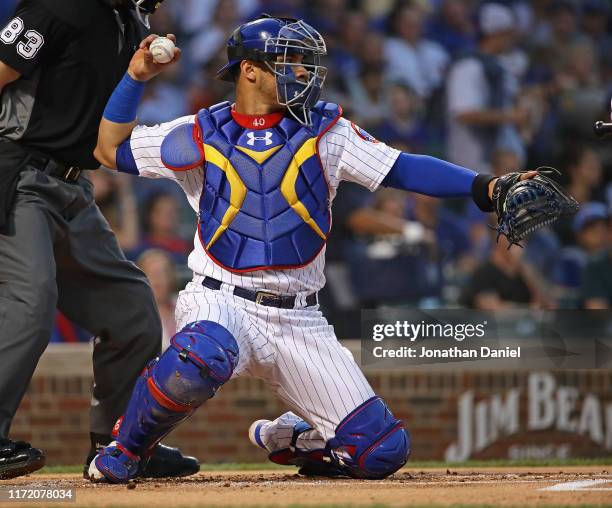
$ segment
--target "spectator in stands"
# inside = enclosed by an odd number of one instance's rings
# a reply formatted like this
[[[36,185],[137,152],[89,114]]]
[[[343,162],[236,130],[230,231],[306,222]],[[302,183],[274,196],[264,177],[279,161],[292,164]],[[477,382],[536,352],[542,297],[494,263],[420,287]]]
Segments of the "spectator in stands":
[[[606,249],[608,242],[608,231],[609,213],[605,204],[597,202],[591,202],[582,205],[580,210],[574,217],[574,227],[578,245],[583,251],[587,257],[591,257]]]
[[[374,195],[367,193],[353,194],[352,210],[345,219],[345,223],[354,236],[361,237],[394,236],[402,240],[398,243],[412,244],[424,242],[431,243],[434,239],[432,232],[427,230],[419,223],[407,219],[407,194],[393,189],[382,189]]]
[[[331,68],[338,76],[349,75],[356,75],[360,70],[360,53],[365,46],[363,38],[368,29],[367,19],[363,13],[359,11],[352,10],[347,12],[344,21],[340,28],[338,47],[330,54],[333,64]]]
[[[143,237],[139,246],[134,254],[137,256],[144,251],[151,248],[161,249],[169,254],[175,262],[185,264],[187,256],[191,248],[190,243],[177,234],[179,228],[178,211],[179,206],[176,197],[172,194],[164,192],[159,192],[150,196],[144,207]]]
[[[500,177],[510,172],[519,171],[521,170],[521,162],[520,155],[516,152],[508,148],[499,148],[492,153],[491,161],[492,175]]]
[[[462,257],[468,253],[470,247],[467,222],[461,217],[443,206],[443,202],[439,199],[421,194],[409,193],[411,208],[408,214],[408,218],[416,221],[434,233],[438,259],[442,265],[453,264],[461,264]]]
[[[592,257],[589,261],[584,272],[582,284],[582,295],[584,303],[584,307],[588,309],[608,309],[612,308],[612,221],[608,217],[608,236],[606,249]]]
[[[606,78],[610,78],[610,71],[612,71],[612,36],[609,32],[610,15],[612,11],[612,7],[609,0],[584,0],[581,5],[582,13],[582,29],[594,45],[598,58],[598,62],[607,74]]]
[[[555,0],[528,0],[522,3],[524,21],[523,32],[530,43],[543,40],[549,36],[551,30],[550,21],[550,11],[552,4]]]
[[[162,352],[168,347],[170,338],[176,333],[175,314],[177,277],[175,264],[170,256],[162,250],[158,249],[150,249],[145,251],[138,257],[137,264],[143,271],[146,275],[151,285],[159,311],[162,323]]]
[[[379,32],[369,31],[363,37],[359,53],[361,68],[371,66],[380,67],[386,63],[385,56],[385,39]]]
[[[158,31],[158,26],[156,20],[152,19],[151,25],[155,33],[175,33],[183,36],[188,37],[204,29],[213,17],[217,2],[217,0],[165,0],[164,9],[167,13],[172,13],[175,24],[174,32]]]
[[[449,61],[449,56],[442,46],[437,43],[423,37],[423,14],[421,10],[411,5],[400,2],[398,7],[389,17],[391,37],[386,41],[385,48],[386,59],[388,64],[387,77],[389,81],[403,82],[407,84],[421,97],[427,99],[442,83],[444,73]]]
[[[591,42],[586,40],[568,46],[565,60],[565,64],[559,73],[557,80],[560,86],[559,98],[558,129],[568,137],[586,142],[592,139],[592,126],[595,121],[600,119],[607,97],[607,91],[601,80],[600,69],[598,65],[595,51]]]
[[[176,27],[173,31],[157,31],[153,33],[176,33],[188,36],[196,34],[206,29],[210,22],[214,17],[219,4],[219,0],[165,0],[164,7],[164,11],[171,11],[174,16]],[[282,10],[281,2],[273,2],[274,6],[264,6],[263,4],[259,10],[259,3],[266,3],[256,0],[236,0],[232,6],[236,12],[236,15],[243,19],[257,14],[261,11],[270,12],[274,10],[273,7],[278,7]],[[156,22],[154,16],[152,25]],[[286,4],[292,3],[286,0]]]
[[[603,192],[601,187],[602,179],[602,166],[600,157],[596,151],[585,145],[569,144],[562,160],[565,164],[566,172],[569,178],[568,190],[579,202],[584,203],[593,200],[600,201],[604,200]]]
[[[350,187],[338,201],[344,232],[344,255],[349,265],[354,294],[363,306],[372,306],[405,302],[416,302],[425,297],[436,295],[439,291],[438,271],[435,265],[435,233],[416,221],[407,219],[408,194],[392,189],[384,189],[372,195],[362,188]]]
[[[365,80],[370,83],[377,82],[382,84],[385,77],[384,72],[386,65],[384,50],[384,37],[379,33],[372,31],[368,31],[363,36],[359,49],[359,59],[354,61],[355,66],[350,66],[345,73],[330,74],[334,88],[326,92],[328,98],[342,105],[347,117],[358,118],[364,111],[369,109],[367,105],[370,101],[368,98],[364,108],[363,95],[367,95]],[[375,116],[379,117],[383,105],[377,99],[374,106]],[[369,79],[368,75],[374,72],[381,74],[379,78]],[[380,99],[381,92],[377,91],[371,95]]]
[[[585,39],[585,36],[580,33],[578,29],[578,9],[576,3],[571,0],[553,0],[548,7],[548,14],[546,17],[548,24],[540,30],[534,33],[532,41],[535,47],[545,55],[548,63],[552,68],[558,70],[562,68],[566,65],[566,57],[571,46]]]
[[[94,186],[94,198],[100,209],[116,236],[120,247],[124,252],[128,252],[137,246],[139,239],[139,224],[136,203],[131,183],[131,176],[101,169],[87,173]]]
[[[567,191],[580,203],[586,203],[590,201],[604,201],[605,199],[602,183],[602,167],[599,155],[591,148],[585,145],[573,142],[568,142],[562,155],[560,168],[569,180],[567,184]],[[575,239],[571,218],[557,220],[553,227],[562,244],[566,245],[575,244]]]
[[[429,25],[427,32],[429,38],[438,43],[452,56],[475,48],[477,42],[476,35],[476,30],[469,9],[468,3],[464,0],[443,0],[440,8],[440,12],[435,16]]]
[[[507,239],[502,236],[493,246],[489,259],[480,265],[474,272],[465,288],[461,297],[461,303],[468,307],[484,310],[500,310],[509,309],[519,306],[529,306],[535,304],[538,300],[535,280],[527,265],[523,262],[523,250],[515,246],[509,249]]]
[[[579,291],[581,287],[585,268],[590,259],[604,251],[608,244],[608,227],[609,215],[605,204],[596,202],[590,202],[582,205],[580,211],[573,217],[573,226],[577,245],[564,246],[557,254],[553,274],[553,281],[558,287],[561,299],[565,306],[577,306],[579,302]]]
[[[516,88],[513,76],[501,65],[499,56],[510,51],[515,44],[516,39],[515,18],[512,10],[498,3],[484,4],[479,13],[479,27],[481,35],[478,50],[469,55],[465,55],[454,62],[450,69],[446,88],[448,133],[447,146],[447,157],[453,162],[473,169],[479,172],[490,172],[489,159],[492,151],[501,148],[507,148],[523,155],[524,146],[516,128],[529,123],[530,119],[527,111],[516,107],[514,103]]]
[[[387,101],[386,114],[382,121],[373,131],[376,137],[393,146],[400,145],[407,147],[406,151],[418,153],[428,153],[430,138],[424,116],[424,109],[423,102],[410,87],[401,83],[389,85],[385,93]]]
[[[231,34],[237,25],[241,23],[236,0],[218,0],[211,23],[206,26],[204,30],[197,31],[188,45],[188,55],[191,62],[197,66],[205,65],[219,53],[224,50],[227,38],[227,34]]]
[[[351,118],[357,123],[364,126],[369,129],[373,129],[388,117],[391,109],[387,97],[383,80],[383,67],[368,66],[362,68],[361,72],[355,76],[347,76],[345,83],[348,102],[351,114]]]
[[[142,100],[138,109],[138,118],[141,123],[147,125],[152,125],[163,122],[186,115],[190,113],[187,92],[181,79],[179,66],[171,66],[164,73],[160,74],[159,78],[146,87]]]
[[[347,15],[349,0],[312,0],[307,3],[308,14],[305,19],[325,35],[326,44],[330,47],[336,47],[337,45],[340,30],[343,25],[346,14]]]

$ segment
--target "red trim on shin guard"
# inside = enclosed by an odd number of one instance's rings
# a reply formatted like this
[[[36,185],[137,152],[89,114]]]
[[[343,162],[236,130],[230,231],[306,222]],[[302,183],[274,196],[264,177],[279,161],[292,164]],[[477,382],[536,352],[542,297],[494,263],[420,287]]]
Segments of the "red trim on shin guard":
[[[169,410],[177,412],[188,412],[194,410],[191,406],[175,402],[163,393],[160,389],[155,383],[152,377],[149,377],[147,381],[147,386],[150,392],[153,397],[160,405]]]

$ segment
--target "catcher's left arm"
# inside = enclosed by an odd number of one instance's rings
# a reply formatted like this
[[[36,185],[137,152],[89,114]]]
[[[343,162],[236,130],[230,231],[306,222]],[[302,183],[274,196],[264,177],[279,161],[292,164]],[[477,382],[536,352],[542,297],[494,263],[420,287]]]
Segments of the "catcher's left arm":
[[[485,212],[495,211],[498,219],[497,232],[508,237],[510,245],[517,244],[533,231],[564,216],[573,215],[578,209],[578,203],[559,185],[545,175],[556,170],[548,167],[540,167],[536,171],[514,172],[497,178],[484,174],[477,174],[473,171],[433,157],[400,153],[394,165],[382,181],[381,185],[417,192],[436,197],[465,197],[471,195],[478,207]]]

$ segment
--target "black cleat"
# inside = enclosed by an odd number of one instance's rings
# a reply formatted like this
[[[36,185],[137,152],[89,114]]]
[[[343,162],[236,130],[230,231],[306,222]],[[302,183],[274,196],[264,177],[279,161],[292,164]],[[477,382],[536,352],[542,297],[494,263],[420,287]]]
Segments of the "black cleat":
[[[0,480],[9,479],[28,474],[40,469],[44,466],[46,461],[44,453],[40,449],[34,448],[28,443],[23,441],[14,441],[0,437]]]
[[[192,475],[200,471],[200,466],[199,462],[195,457],[187,456],[183,456],[179,449],[163,445],[159,442],[154,449],[153,453],[148,461],[141,461],[141,465],[138,473],[138,477],[147,478],[156,478],[183,477]],[[89,480],[89,465],[96,455],[98,450],[90,450],[90,453],[86,460],[83,471],[83,477]]]
[[[197,473],[200,469],[199,461],[194,457],[182,455],[181,451],[177,448],[166,446],[159,443],[156,447],[148,462],[143,462],[138,476],[146,478],[181,477],[189,476]]]

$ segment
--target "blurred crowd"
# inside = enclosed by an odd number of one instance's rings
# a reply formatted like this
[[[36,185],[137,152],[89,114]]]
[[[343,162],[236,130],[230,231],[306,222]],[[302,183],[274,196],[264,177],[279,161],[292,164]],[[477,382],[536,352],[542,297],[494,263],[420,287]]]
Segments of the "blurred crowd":
[[[473,0],[179,0],[166,0],[151,21],[154,33],[175,33],[184,55],[179,65],[150,82],[139,111],[139,122],[155,125],[232,97],[232,86],[213,77],[225,60],[225,40],[236,26],[262,12],[303,18],[322,32],[328,45],[328,73],[322,98],[341,104],[347,117],[381,140],[401,150],[440,157],[482,172],[500,175],[510,171],[552,165],[560,170],[556,177],[582,205],[578,215],[537,232],[521,247],[511,247],[490,228],[495,218],[480,213],[469,200],[440,200],[385,188],[373,193],[351,184],[343,184],[334,203],[334,230],[328,246],[327,287],[322,296],[323,305],[339,336],[354,334],[343,317],[359,308],[408,305],[426,308],[463,306],[493,310],[524,306],[539,308],[610,308],[612,301],[612,229],[610,215],[612,200],[612,140],[598,140],[592,132],[595,120],[609,119],[612,90],[612,3],[608,0],[512,0],[489,2]],[[178,290],[190,276],[185,264],[192,246],[196,217],[177,187],[170,182],[137,180],[105,171],[92,172],[97,200],[127,255],[149,275],[159,304],[166,336],[173,332],[173,303]],[[79,340],[79,334],[59,315],[57,340]]]

